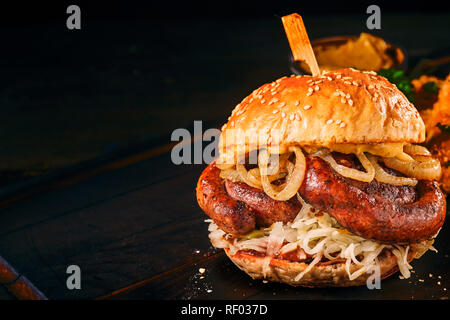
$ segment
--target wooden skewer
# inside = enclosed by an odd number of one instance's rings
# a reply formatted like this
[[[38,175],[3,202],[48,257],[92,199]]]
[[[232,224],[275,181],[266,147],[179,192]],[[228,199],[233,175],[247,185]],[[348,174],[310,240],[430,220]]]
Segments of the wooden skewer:
[[[318,65],[312,48],[302,19],[300,15],[296,13],[288,15],[282,17],[282,21],[290,46],[295,61],[305,61],[308,65],[311,71],[313,76],[320,75],[320,70]]]

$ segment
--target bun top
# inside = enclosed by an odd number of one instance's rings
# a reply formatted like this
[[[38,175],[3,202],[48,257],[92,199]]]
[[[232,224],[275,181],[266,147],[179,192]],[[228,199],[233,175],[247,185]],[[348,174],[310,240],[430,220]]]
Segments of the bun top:
[[[260,87],[238,104],[223,127],[219,142],[220,161],[233,163],[237,157],[254,150],[265,147],[273,153],[285,153],[291,145],[312,146],[324,146],[343,143],[360,144],[370,144],[402,142],[407,143],[417,143],[425,141],[425,126],[417,110],[397,87],[385,78],[370,71],[360,71],[353,69],[340,69],[317,76],[298,76],[284,77]]]

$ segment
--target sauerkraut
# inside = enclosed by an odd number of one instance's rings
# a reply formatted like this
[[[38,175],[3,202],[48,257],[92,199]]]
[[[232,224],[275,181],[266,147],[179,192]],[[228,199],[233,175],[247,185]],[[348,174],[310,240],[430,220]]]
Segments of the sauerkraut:
[[[302,273],[298,274],[295,280],[298,281],[318,263],[325,259],[331,261],[338,259],[345,259],[346,269],[349,279],[354,280],[368,271],[380,267],[378,258],[384,249],[389,250],[395,255],[401,276],[405,279],[409,278],[412,267],[408,262],[409,245],[394,245],[382,244],[372,240],[368,240],[351,233],[338,224],[336,220],[325,212],[314,210],[312,206],[308,204],[297,194],[298,199],[302,204],[302,208],[294,220],[287,223],[277,222],[257,233],[257,237],[245,238],[235,238],[221,230],[211,219],[206,220],[209,224],[209,237],[214,247],[219,248],[229,248],[231,256],[240,250],[253,250],[266,254],[264,269],[269,267],[271,257],[301,249],[300,251],[306,253],[310,258],[309,265]],[[350,268],[351,264],[356,264],[360,268],[351,274]]]

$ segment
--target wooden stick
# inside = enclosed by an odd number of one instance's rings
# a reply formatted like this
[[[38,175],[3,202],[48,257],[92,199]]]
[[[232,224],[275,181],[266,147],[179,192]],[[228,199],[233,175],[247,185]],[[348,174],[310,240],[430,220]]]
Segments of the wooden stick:
[[[296,13],[288,15],[282,17],[282,21],[290,46],[295,61],[305,61],[308,65],[311,71],[313,76],[320,75],[320,71],[312,48],[302,19],[300,15]]]

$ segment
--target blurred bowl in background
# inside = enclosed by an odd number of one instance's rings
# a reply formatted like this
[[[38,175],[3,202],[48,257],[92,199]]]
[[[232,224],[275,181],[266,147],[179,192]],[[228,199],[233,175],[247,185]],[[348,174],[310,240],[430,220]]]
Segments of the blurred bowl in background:
[[[383,39],[367,33],[362,33],[358,36],[353,35],[349,36],[337,36],[318,39],[311,42],[311,44],[321,71],[325,70],[329,71],[341,68],[350,67],[360,70],[375,71],[382,69],[400,69],[405,70],[407,66],[407,55],[404,49],[388,42]],[[290,56],[290,70],[295,74],[311,74],[308,65],[302,61],[294,61],[292,56]]]

